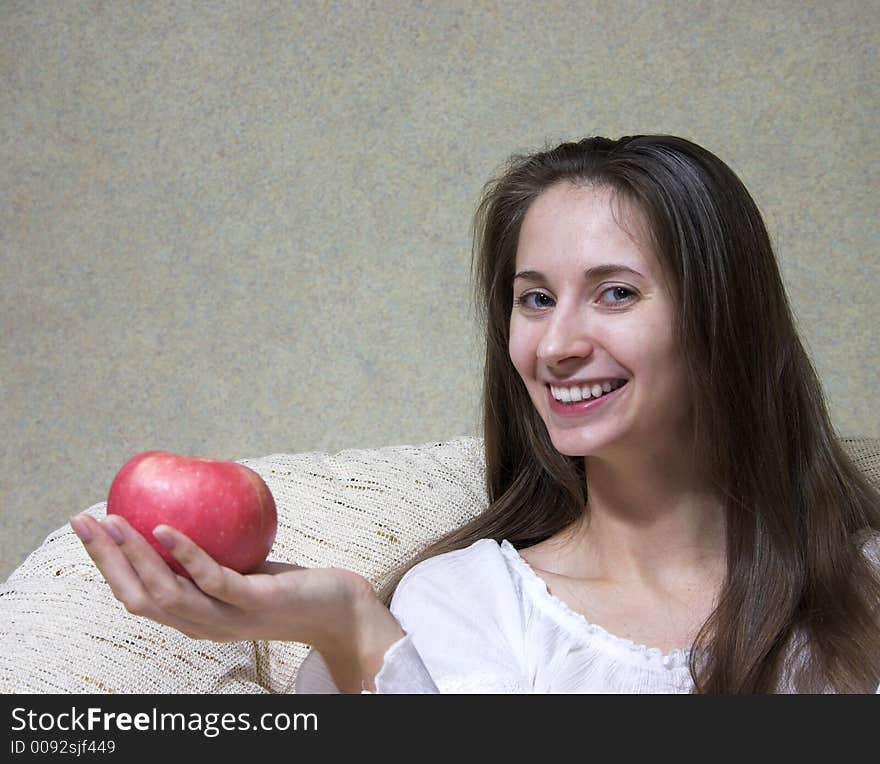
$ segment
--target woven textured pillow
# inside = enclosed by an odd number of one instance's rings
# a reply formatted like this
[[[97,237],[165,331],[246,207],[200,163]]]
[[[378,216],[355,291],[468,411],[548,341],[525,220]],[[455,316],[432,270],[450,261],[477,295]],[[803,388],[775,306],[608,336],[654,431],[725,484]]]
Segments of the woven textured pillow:
[[[256,693],[291,691],[296,671],[309,648],[301,643],[265,642],[215,643],[190,639],[171,628],[129,614],[114,597],[68,524],[49,535],[0,588],[0,692],[47,693]],[[323,453],[278,454],[240,461],[261,474],[275,497],[279,516],[278,533],[269,558],[312,567],[344,567],[359,573],[376,585],[384,573],[434,537],[476,515],[485,505],[481,443],[469,436],[440,443]],[[104,516],[105,502],[87,508],[89,515]]]
[[[50,534],[0,588],[0,692],[47,693],[254,693],[289,691],[308,647],[298,643],[270,642],[214,643],[189,639],[175,630],[129,614],[114,597],[68,525]],[[278,533],[270,558],[313,567],[341,567],[356,571],[374,583],[427,542],[478,514],[486,504],[481,441],[470,436],[439,443],[324,453],[279,454],[240,461],[260,473],[272,491],[279,510]],[[854,460],[875,484],[880,485],[880,439],[850,439],[842,441]],[[104,502],[85,510],[96,517],[105,514]]]

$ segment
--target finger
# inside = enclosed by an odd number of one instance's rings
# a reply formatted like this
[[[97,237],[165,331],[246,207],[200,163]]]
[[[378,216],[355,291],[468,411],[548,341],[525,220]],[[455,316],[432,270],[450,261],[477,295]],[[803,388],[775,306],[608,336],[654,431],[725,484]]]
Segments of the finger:
[[[203,594],[185,578],[177,575],[153,547],[121,517],[114,515],[105,517],[103,523],[94,523],[103,527],[106,536],[112,539],[116,547],[116,553],[122,555],[132,572],[132,576],[118,583],[119,593],[114,592],[131,613],[140,615],[173,627],[191,636],[199,636],[203,633],[202,623],[213,615],[213,609]]]
[[[191,638],[203,638],[207,636],[198,624],[162,611],[153,601],[120,545],[122,538],[118,529],[112,522],[106,525],[91,516],[81,514],[70,519],[71,526],[82,542],[87,552],[107,582],[115,598],[133,615],[144,617],[174,628]]]
[[[254,593],[245,576],[227,567],[222,566],[184,534],[168,525],[161,525],[154,529],[153,534],[179,563],[187,570],[198,589],[219,602],[238,608],[244,608],[251,605]]]
[[[70,519],[71,527],[83,543],[87,553],[109,585],[115,598],[123,602],[142,603],[145,594],[141,581],[113,536],[114,530],[106,527],[90,516],[82,514]]]
[[[288,563],[284,563],[273,561],[266,561],[252,571],[253,574],[261,574],[274,575],[292,570],[305,570],[306,568],[302,566]]]
[[[192,590],[186,590],[184,582],[185,578],[177,575],[167,562],[142,534],[134,529],[125,519],[119,516],[108,516],[102,521],[109,534],[115,538],[118,547],[138,576],[143,586],[160,608],[167,609],[172,602],[179,604],[178,600],[185,594],[193,594]]]

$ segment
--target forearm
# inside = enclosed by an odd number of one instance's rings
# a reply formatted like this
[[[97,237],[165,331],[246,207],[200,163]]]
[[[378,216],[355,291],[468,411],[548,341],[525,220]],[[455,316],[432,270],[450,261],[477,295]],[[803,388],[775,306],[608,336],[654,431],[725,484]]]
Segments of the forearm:
[[[375,678],[383,664],[384,656],[390,646],[405,636],[405,632],[387,608],[376,597],[367,597],[355,605],[352,621],[353,629],[335,644],[329,644],[319,648],[336,685],[341,693],[360,693],[364,690],[375,692]]]

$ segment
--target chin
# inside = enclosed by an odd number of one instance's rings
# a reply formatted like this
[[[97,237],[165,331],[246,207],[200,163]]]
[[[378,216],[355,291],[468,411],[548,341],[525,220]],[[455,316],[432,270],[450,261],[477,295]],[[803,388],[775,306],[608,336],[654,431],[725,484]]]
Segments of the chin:
[[[629,439],[624,437],[624,433],[619,431],[615,428],[615,432],[601,432],[601,427],[594,427],[588,432],[584,429],[579,430],[573,429],[568,431],[556,429],[548,429],[548,434],[555,449],[560,453],[566,456],[577,457],[594,457],[608,454],[616,449]]]
[[[582,439],[567,437],[554,437],[551,433],[551,441],[555,449],[563,455],[574,457],[583,457],[595,455],[597,449],[597,445]]]

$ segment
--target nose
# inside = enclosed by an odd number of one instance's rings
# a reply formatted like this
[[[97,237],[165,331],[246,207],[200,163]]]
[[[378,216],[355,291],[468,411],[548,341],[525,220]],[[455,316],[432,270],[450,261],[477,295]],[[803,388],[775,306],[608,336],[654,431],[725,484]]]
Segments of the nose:
[[[545,325],[545,330],[537,346],[537,356],[548,368],[562,367],[575,361],[582,361],[594,352],[594,342],[590,333],[584,316],[573,307],[569,309],[562,307],[561,302],[549,317]]]

